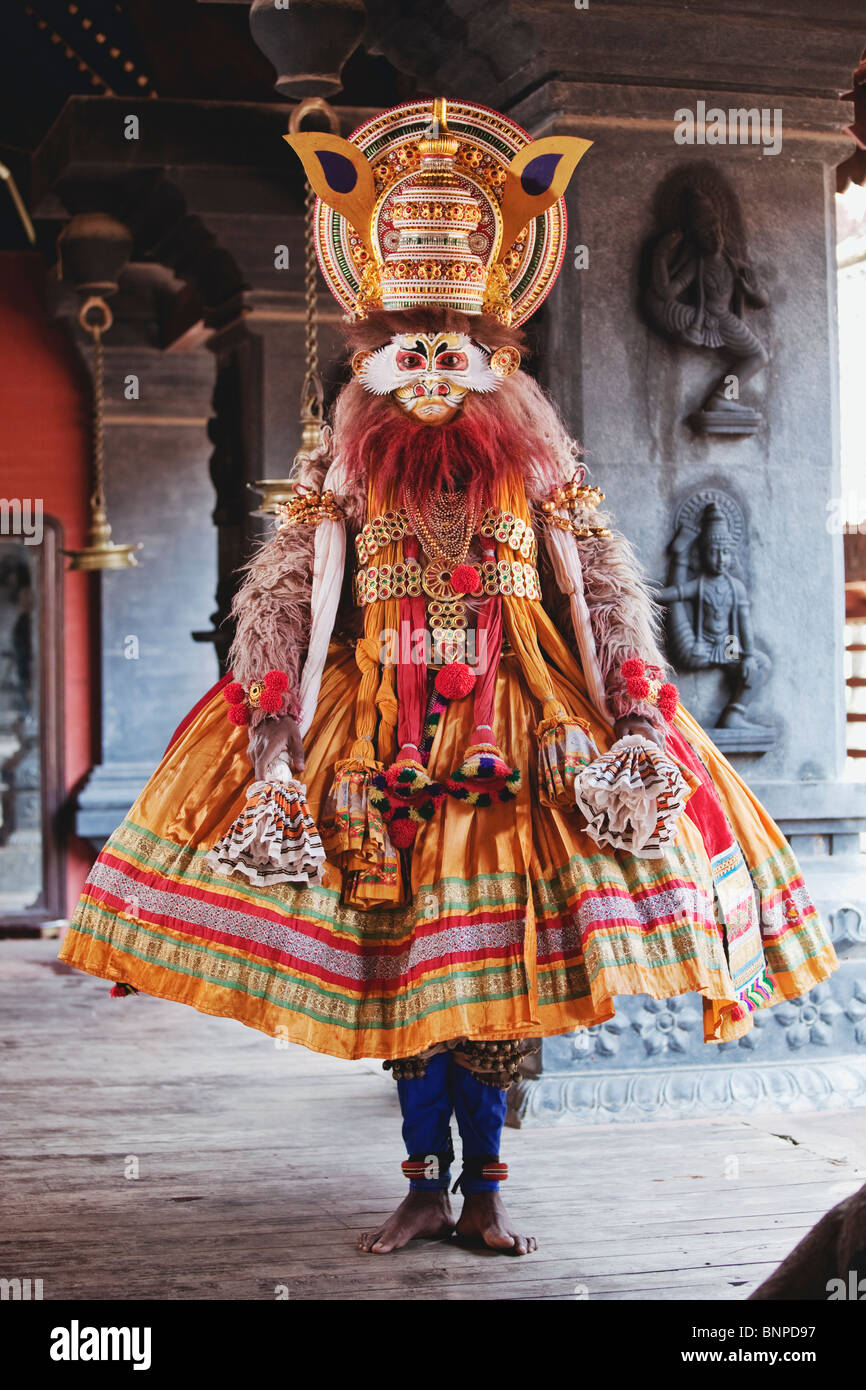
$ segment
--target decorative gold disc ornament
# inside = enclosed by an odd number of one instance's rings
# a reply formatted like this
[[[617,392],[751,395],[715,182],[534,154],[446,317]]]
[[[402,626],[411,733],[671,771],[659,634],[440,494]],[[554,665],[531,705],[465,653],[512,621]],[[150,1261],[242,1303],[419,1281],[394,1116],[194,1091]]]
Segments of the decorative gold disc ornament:
[[[490,369],[497,375],[504,378],[511,376],[519,369],[521,361],[521,354],[515,346],[503,346],[496,349],[491,355],[489,363]]]

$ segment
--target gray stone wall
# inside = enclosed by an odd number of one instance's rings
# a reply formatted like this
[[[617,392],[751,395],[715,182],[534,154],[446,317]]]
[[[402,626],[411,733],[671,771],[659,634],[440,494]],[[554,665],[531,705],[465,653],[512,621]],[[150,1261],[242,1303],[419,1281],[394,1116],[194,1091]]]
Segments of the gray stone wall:
[[[617,999],[615,1020],[596,1029],[544,1042],[533,1071],[512,1092],[510,1118],[515,1125],[647,1120],[669,1115],[866,1106],[866,868],[857,835],[866,825],[866,783],[845,782],[844,609],[842,538],[827,526],[828,508],[840,495],[833,170],[850,149],[840,131],[846,112],[820,88],[818,72],[797,71],[798,91],[785,95],[756,66],[765,36],[741,14],[735,26],[747,89],[736,90],[716,71],[719,49],[707,47],[686,84],[667,87],[682,42],[693,40],[708,18],[703,7],[669,30],[670,51],[652,50],[631,78],[608,84],[561,80],[543,85],[512,112],[536,137],[560,131],[594,139],[567,194],[570,226],[562,277],[535,325],[541,377],[584,447],[591,479],[604,490],[619,527],[634,544],[651,581],[665,583],[676,508],[698,488],[719,487],[734,496],[746,515],[746,538],[738,559],[751,594],[755,643],[772,657],[773,670],[749,714],[776,729],[776,743],[765,753],[731,754],[731,760],[791,839],[813,897],[841,956],[838,974],[802,998],[757,1014],[757,1027],[736,1045],[703,1044],[700,1000]],[[748,312],[750,325],[769,350],[769,366],[743,389],[742,402],[761,410],[763,421],[752,437],[702,437],[688,423],[723,367],[720,355],[667,342],[648,326],[640,306],[641,251],[654,229],[653,200],[657,187],[676,167],[709,159],[737,195],[746,229],[750,263],[770,294],[769,308]],[[777,156],[763,155],[759,146],[677,146],[673,137],[675,112],[702,99],[720,108],[766,106],[783,110],[783,147]],[[720,672],[678,673],[683,702],[702,723],[712,727],[726,697]],[[618,75],[627,71],[633,30],[619,56]],[[587,250],[588,266],[575,268],[575,251]],[[851,67],[863,44],[851,34]]]
[[[733,757],[743,774],[767,783],[835,781],[844,759],[842,542],[827,529],[827,504],[840,493],[831,169],[841,145],[829,132],[809,141],[791,133],[777,157],[762,155],[759,146],[691,147],[674,144],[674,111],[694,103],[696,93],[654,90],[638,114],[611,129],[604,113],[620,95],[561,85],[552,99],[556,119],[531,125],[537,135],[559,129],[595,139],[569,190],[569,247],[560,279],[546,309],[541,351],[542,378],[584,446],[591,478],[604,489],[619,526],[634,543],[651,579],[664,583],[674,515],[680,502],[699,487],[722,487],[740,502],[747,517],[747,537],[740,557],[753,594],[753,619],[757,643],[773,658],[773,675],[754,706],[755,717],[777,728],[777,743],[767,753]],[[770,308],[749,312],[749,324],[769,348],[770,366],[743,389],[743,401],[760,409],[765,419],[756,436],[733,439],[696,435],[688,421],[722,368],[721,354],[669,343],[648,326],[639,307],[639,266],[642,247],[653,229],[652,202],[657,187],[673,168],[709,158],[722,170],[741,203],[755,272],[770,290]],[[682,699],[701,722],[712,723],[725,700],[718,674],[681,675]],[[574,269],[575,248],[587,246],[588,268]],[[517,119],[542,115],[537,95]],[[729,97],[715,92],[710,100],[725,108]],[[731,93],[731,105],[745,104],[744,94]],[[561,113],[566,102],[584,109]]]

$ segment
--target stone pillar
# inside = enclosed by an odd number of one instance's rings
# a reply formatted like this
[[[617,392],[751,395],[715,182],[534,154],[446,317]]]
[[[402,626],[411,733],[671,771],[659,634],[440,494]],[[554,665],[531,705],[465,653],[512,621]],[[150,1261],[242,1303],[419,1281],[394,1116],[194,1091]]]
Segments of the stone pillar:
[[[863,43],[838,25],[816,57],[789,64],[784,91],[765,47],[783,42],[783,17],[770,33],[758,18],[717,19],[724,42],[694,46],[709,17],[702,6],[667,31],[665,44],[651,54],[635,38],[646,35],[646,16],[635,11],[632,34],[618,11],[607,20],[591,7],[574,21],[574,66],[617,51],[617,82],[547,81],[510,111],[535,137],[562,132],[595,140],[568,192],[569,242],[561,279],[535,325],[542,378],[585,447],[590,479],[602,488],[619,527],[634,543],[652,583],[665,584],[675,513],[697,489],[716,488],[732,496],[746,517],[741,572],[750,592],[756,642],[772,659],[771,675],[755,701],[754,712],[774,733],[768,749],[729,757],[788,835],[843,962],[838,974],[802,999],[756,1015],[757,1027],[736,1045],[704,1046],[698,1000],[617,999],[615,1020],[587,1033],[545,1040],[536,1073],[517,1086],[511,1114],[515,1124],[582,1123],[749,1110],[866,1105],[866,876],[857,833],[866,828],[866,785],[843,781],[844,727],[842,538],[826,522],[840,491],[835,283],[834,168],[851,149],[841,130],[846,112],[833,97],[836,70],[842,80]],[[744,388],[743,399],[763,415],[756,434],[740,437],[699,434],[688,422],[723,366],[720,355],[664,340],[640,310],[642,254],[653,229],[653,196],[671,172],[700,159],[723,174],[740,203],[753,269],[769,289],[769,304],[747,320],[769,349],[769,366]],[[759,145],[677,145],[674,113],[703,99],[708,107],[781,109],[783,144],[777,155],[763,154]],[[678,678],[683,702],[710,727],[723,703],[720,673],[682,673]],[[687,85],[673,81],[682,65],[681,43],[692,51]]]

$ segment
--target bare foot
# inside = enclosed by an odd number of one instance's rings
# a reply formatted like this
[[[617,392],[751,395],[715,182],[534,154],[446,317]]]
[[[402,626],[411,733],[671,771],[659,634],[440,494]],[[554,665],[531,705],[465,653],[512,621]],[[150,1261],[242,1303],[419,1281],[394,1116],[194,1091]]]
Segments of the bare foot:
[[[454,1219],[447,1191],[419,1190],[410,1192],[381,1229],[374,1233],[362,1233],[356,1247],[362,1251],[383,1254],[402,1247],[415,1238],[439,1239],[451,1235],[454,1229]]]
[[[518,1234],[514,1231],[500,1195],[496,1192],[483,1192],[466,1196],[462,1212],[457,1224],[456,1233],[459,1238],[480,1240],[490,1248],[505,1251],[518,1256],[537,1250],[536,1237]]]

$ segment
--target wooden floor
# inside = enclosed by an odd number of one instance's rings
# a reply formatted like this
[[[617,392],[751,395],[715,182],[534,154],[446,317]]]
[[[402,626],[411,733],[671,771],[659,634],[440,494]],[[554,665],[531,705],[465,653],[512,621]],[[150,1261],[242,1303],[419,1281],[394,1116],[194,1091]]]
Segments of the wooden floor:
[[[512,1167],[508,1204],[540,1242],[539,1252],[519,1260],[425,1241],[386,1258],[355,1251],[355,1233],[380,1221],[404,1195],[396,1088],[377,1062],[345,1063],[286,1047],[233,1023],[148,997],[112,1000],[107,985],[57,964],[55,941],[0,941],[0,1008],[4,1059],[0,1149],[3,1213],[0,1276],[43,1278],[44,1298],[247,1299],[315,1299],[743,1299],[828,1208],[861,1185],[866,1175],[866,1119],[862,1112],[505,1132],[502,1154]]]

